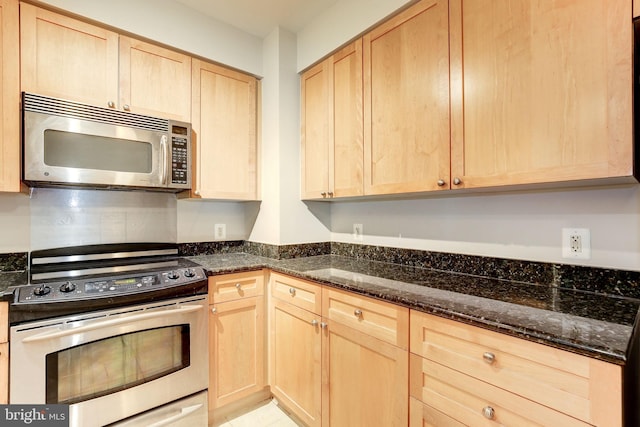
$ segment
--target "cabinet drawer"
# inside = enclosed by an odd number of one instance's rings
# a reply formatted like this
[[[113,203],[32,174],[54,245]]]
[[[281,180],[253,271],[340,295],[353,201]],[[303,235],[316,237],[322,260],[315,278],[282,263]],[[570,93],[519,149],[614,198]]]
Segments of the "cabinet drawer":
[[[353,294],[325,288],[323,292],[323,317],[329,319],[363,332],[366,334],[404,349],[408,348],[408,338],[409,310],[396,305]]]
[[[264,270],[227,274],[209,277],[209,304],[217,303],[262,295],[264,294]]]
[[[590,425],[579,420],[527,399],[424,358],[411,353],[410,358],[410,394],[443,413],[451,416],[466,425],[481,426],[558,426],[569,427]]]
[[[301,279],[294,278],[276,273],[272,273],[270,277],[270,284],[272,296],[286,302],[316,314],[320,315],[322,300],[321,296],[322,289],[321,285]]]
[[[425,404],[414,397],[410,397],[410,414],[409,427],[466,427],[463,423],[459,422],[437,410]]]
[[[416,311],[411,311],[411,352],[450,368],[577,418],[596,425],[621,425],[622,404],[621,400],[622,372],[619,366],[554,348]]]

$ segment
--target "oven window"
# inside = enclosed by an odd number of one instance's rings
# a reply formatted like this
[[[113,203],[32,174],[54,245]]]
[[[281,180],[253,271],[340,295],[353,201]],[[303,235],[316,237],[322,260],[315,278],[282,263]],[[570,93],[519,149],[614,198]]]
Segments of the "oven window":
[[[152,169],[152,145],[149,143],[126,139],[122,139],[46,129],[44,133],[44,161],[46,165],[63,167],[137,173],[150,173]]]
[[[190,343],[189,324],[183,324],[134,332],[84,344],[48,354],[46,358],[46,403],[55,404],[71,404],[113,393],[148,382],[188,367],[190,363]]]

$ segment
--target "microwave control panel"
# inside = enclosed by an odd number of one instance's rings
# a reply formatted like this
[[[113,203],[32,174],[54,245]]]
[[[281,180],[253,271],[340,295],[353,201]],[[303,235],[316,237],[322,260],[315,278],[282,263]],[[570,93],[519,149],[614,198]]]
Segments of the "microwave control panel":
[[[172,134],[171,154],[172,158],[171,177],[171,184],[188,184],[188,175],[189,149],[189,129],[186,127],[175,125],[171,126]]]

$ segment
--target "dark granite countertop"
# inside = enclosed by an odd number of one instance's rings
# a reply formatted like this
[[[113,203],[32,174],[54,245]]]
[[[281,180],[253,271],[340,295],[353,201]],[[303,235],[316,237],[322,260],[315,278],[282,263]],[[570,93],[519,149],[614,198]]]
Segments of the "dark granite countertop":
[[[7,298],[3,296],[9,287],[19,286],[28,284],[29,279],[27,271],[17,271],[15,272],[0,272],[0,296],[2,300]],[[11,295],[9,294],[7,297]]]
[[[302,278],[314,280],[323,284],[399,304],[414,309],[445,317],[619,364],[626,362],[631,344],[632,334],[640,305],[640,300],[616,297],[559,287],[532,284],[374,261],[369,261],[334,255],[325,255],[279,260],[242,253],[219,254],[188,257],[205,267],[212,275],[268,268]]]

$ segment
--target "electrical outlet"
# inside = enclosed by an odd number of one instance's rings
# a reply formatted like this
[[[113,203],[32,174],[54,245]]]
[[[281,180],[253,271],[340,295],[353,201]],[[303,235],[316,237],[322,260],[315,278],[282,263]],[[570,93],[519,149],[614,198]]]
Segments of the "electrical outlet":
[[[361,224],[353,224],[353,236],[354,240],[358,241],[362,241],[363,239],[363,225]]]
[[[562,228],[562,257],[572,259],[590,259],[591,257],[590,229],[566,228]]]
[[[215,224],[214,227],[214,239],[217,240],[224,240],[226,237],[226,224]]]

